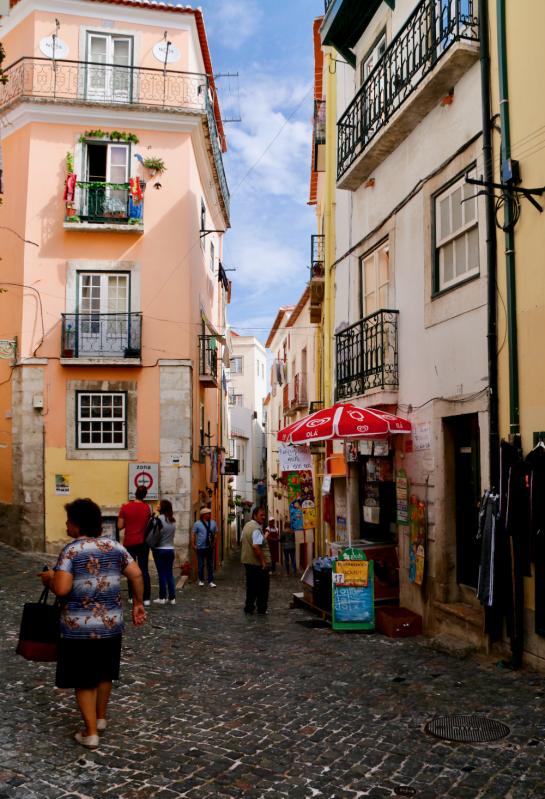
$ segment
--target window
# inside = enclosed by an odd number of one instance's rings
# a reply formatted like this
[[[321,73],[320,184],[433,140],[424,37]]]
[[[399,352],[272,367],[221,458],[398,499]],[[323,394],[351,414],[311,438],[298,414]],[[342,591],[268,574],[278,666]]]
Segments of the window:
[[[238,356],[230,359],[230,370],[232,374],[243,374],[243,356]]]
[[[229,387],[228,394],[228,404],[231,406],[236,406],[243,407],[243,394],[235,394],[234,389],[235,388]]]
[[[362,85],[369,76],[386,50],[386,32],[383,31],[371,49],[360,63],[360,85]]]
[[[210,245],[210,262],[209,267],[211,272],[214,273],[215,269],[215,250],[213,242],[211,240]]]
[[[80,214],[84,217],[92,220],[105,221],[120,219],[126,220],[129,216],[129,176],[130,146],[126,144],[116,144],[104,142],[86,142],[84,146],[83,159],[84,183],[80,190],[81,203],[80,208]]]
[[[235,446],[236,455],[235,456],[239,463],[239,474],[243,475],[245,472],[245,456],[246,444],[237,442]]]
[[[387,244],[381,246],[362,259],[362,312],[365,317],[381,309],[389,308],[389,249]]]
[[[129,319],[130,305],[130,273],[86,272],[77,272],[78,290],[78,309],[76,331],[78,338],[78,355],[101,355],[122,356],[129,345],[130,331]]]
[[[86,93],[89,99],[100,101],[130,102],[132,94],[132,81],[133,41],[131,37],[100,33],[87,33],[87,40]]]
[[[235,455],[235,439],[231,438],[229,440],[229,457],[234,459]]]
[[[465,177],[462,177],[435,198],[435,232],[436,268],[435,291],[441,291],[479,273],[479,241],[477,204],[474,187],[465,183]]]
[[[127,449],[126,422],[127,397],[125,392],[76,392],[76,411],[77,449]]]

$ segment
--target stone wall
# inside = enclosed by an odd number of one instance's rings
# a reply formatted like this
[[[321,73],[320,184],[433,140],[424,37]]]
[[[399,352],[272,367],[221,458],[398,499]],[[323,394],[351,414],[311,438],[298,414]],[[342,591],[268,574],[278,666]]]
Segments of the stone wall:
[[[191,522],[191,464],[192,442],[192,367],[189,361],[164,360],[160,362],[160,475],[161,497],[169,499],[172,503],[177,522],[175,545],[181,560],[185,560],[188,555],[189,537]]]

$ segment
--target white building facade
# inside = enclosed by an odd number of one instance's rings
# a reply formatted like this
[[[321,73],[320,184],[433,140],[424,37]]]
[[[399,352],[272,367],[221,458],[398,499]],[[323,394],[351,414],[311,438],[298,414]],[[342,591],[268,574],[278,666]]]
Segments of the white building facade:
[[[485,206],[475,187],[465,182],[465,175],[482,175],[480,44],[476,3],[462,0],[399,0],[395,3],[377,0],[363,10],[348,2],[331,4],[321,27],[322,43],[335,48],[349,64],[337,60],[336,194],[333,343],[335,399],[389,410],[412,420],[413,434],[410,442],[392,436],[390,486],[369,483],[369,455],[360,451],[349,465],[349,510],[360,538],[395,542],[399,555],[401,604],[423,614],[427,629],[447,632],[464,624],[468,637],[480,642],[481,610],[475,598],[479,551],[476,539],[478,498],[488,482],[488,373],[486,344],[487,290]],[[424,582],[418,585],[410,576],[412,526],[399,523],[395,478],[404,471],[408,475],[409,493],[425,507]],[[380,501],[380,516],[370,511]]]

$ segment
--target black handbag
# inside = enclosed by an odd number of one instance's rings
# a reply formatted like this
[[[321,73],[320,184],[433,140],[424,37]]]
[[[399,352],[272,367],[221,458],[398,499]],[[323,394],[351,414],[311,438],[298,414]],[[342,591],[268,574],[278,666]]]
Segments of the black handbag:
[[[158,516],[152,515],[148,523],[145,534],[145,544],[151,548],[154,548],[160,542],[163,526],[163,524]]]
[[[57,598],[53,604],[47,604],[49,590],[46,586],[37,602],[25,603],[20,628],[19,641],[15,652],[28,660],[39,662],[53,662],[57,660],[57,653],[60,630],[60,606]]]

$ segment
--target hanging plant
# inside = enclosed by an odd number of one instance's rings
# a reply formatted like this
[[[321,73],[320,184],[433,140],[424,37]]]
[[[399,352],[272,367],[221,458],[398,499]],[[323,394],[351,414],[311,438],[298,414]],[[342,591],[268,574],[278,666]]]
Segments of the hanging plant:
[[[139,143],[139,139],[137,135],[133,133],[122,132],[118,131],[107,132],[100,129],[88,130],[79,137],[79,142],[82,143],[89,139],[106,139],[114,141],[124,141],[124,142],[137,144]]]
[[[74,157],[73,155],[69,150],[66,154],[66,170],[67,174],[73,174],[74,172]]]
[[[166,166],[162,158],[156,157],[147,157],[143,162],[143,166],[150,171],[152,175],[165,173],[166,169]]]

